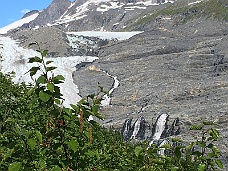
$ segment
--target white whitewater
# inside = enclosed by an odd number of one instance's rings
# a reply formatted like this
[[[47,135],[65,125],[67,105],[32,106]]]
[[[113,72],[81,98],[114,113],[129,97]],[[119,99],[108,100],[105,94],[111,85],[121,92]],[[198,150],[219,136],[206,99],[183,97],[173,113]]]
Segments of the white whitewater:
[[[111,97],[110,97],[114,90],[118,87],[120,83],[116,76],[113,76],[108,73],[108,72],[102,71],[105,72],[109,77],[113,78],[114,82],[113,86],[109,91],[109,95],[105,94],[103,97],[103,100],[101,102],[101,106],[108,106],[109,105],[111,101]]]
[[[124,127],[122,131],[122,136],[123,134],[124,139],[127,139],[129,135],[129,132],[131,128],[131,123],[132,119],[127,119],[124,124]]]
[[[143,118],[141,115],[137,120],[134,125],[134,129],[133,133],[131,137],[131,139],[136,139],[136,137],[140,130],[141,123],[143,119]]]
[[[159,140],[160,139],[162,134],[165,129],[166,124],[168,116],[170,116],[166,113],[161,114],[157,119],[157,123],[156,121],[155,126],[156,124],[155,128],[155,132],[152,138],[152,141],[148,144],[151,145],[152,145],[155,140]]]

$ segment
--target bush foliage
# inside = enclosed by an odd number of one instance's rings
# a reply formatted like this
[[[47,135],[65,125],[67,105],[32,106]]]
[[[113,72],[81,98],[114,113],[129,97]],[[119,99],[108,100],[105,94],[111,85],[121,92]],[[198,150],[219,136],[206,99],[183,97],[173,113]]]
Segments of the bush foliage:
[[[218,140],[219,134],[217,130],[212,128],[210,122],[205,122],[201,125],[192,125],[191,130],[202,132],[200,137],[196,137],[195,142],[187,143],[178,138],[169,139],[170,143],[158,148],[156,145],[148,146],[148,142],[139,143],[135,145],[128,142],[124,142],[121,135],[117,132],[104,130],[98,123],[93,120],[89,119],[91,115],[100,119],[104,119],[99,112],[101,100],[100,95],[105,93],[101,87],[97,94],[90,95],[85,99],[80,100],[77,104],[71,104],[71,108],[67,108],[62,105],[64,100],[60,91],[59,84],[64,81],[63,75],[54,75],[52,71],[56,68],[51,66],[52,62],[44,60],[48,50],[40,51],[41,56],[30,58],[29,63],[37,63],[37,67],[32,67],[29,71],[31,77],[34,77],[37,73],[41,73],[34,81],[34,85],[16,84],[13,83],[11,74],[6,75],[0,74],[0,170],[5,171],[30,171],[34,170],[41,171],[98,171],[135,171],[139,170],[148,171],[180,171],[184,170],[193,171],[201,171],[209,169],[215,170],[223,167],[221,161],[219,160],[220,152],[213,143]],[[165,150],[165,155],[158,155],[160,150]]]

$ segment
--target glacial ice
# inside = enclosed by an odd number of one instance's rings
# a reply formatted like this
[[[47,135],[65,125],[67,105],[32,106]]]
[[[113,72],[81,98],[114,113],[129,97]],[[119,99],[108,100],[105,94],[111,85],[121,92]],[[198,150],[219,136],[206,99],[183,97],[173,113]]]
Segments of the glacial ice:
[[[12,80],[16,83],[20,83],[22,82],[29,83],[33,83],[33,81],[30,77],[28,71],[31,67],[38,64],[29,64],[28,61],[30,57],[39,56],[41,55],[39,53],[31,49],[26,49],[22,47],[19,47],[18,43],[14,40],[13,40],[8,37],[0,37],[0,43],[4,48],[0,49],[0,53],[2,56],[2,60],[0,64],[0,68],[3,73],[15,72],[15,76]],[[46,58],[46,60],[50,60],[54,62],[49,65],[51,66],[55,66],[58,68],[52,72],[56,75],[63,75],[65,78],[65,82],[60,84],[60,89],[62,93],[65,100],[63,104],[64,106],[68,107],[72,104],[76,104],[81,98],[78,94],[79,92],[78,87],[73,83],[72,72],[76,70],[75,66],[82,62],[92,62],[99,57],[85,56],[72,56],[70,57],[62,57],[50,58]]]

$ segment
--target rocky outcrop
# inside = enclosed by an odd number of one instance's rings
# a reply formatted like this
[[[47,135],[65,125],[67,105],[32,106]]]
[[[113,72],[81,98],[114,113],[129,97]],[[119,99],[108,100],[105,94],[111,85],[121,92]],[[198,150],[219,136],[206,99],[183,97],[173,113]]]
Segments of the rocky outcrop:
[[[21,18],[25,18],[39,12],[38,10],[32,10],[28,12]]]
[[[53,2],[49,5],[47,9],[43,10],[35,20],[30,23],[30,27],[41,26],[43,26],[54,21],[58,19],[66,12],[68,8],[71,4],[72,3],[68,0],[53,0]]]

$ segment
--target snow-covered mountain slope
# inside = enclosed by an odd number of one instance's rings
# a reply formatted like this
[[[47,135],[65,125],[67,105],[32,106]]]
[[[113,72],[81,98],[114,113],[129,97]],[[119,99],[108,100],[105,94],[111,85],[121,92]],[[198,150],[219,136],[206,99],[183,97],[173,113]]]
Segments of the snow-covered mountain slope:
[[[8,25],[2,28],[0,28],[0,34],[5,34],[10,30],[17,28],[23,25],[24,24],[28,23],[35,19],[39,14],[40,13],[36,13],[34,14],[29,16],[25,18],[23,18]]]
[[[172,3],[176,0],[76,0],[72,2],[68,0],[54,0],[47,8],[40,12],[21,19],[7,26],[0,29],[0,34],[6,34],[10,30],[21,27],[19,29],[30,28],[46,27],[53,26],[59,28],[64,31],[76,31],[95,30],[99,31],[101,30],[112,31],[118,28],[120,29],[125,27],[125,23],[130,19],[136,15],[138,15],[148,8],[146,7],[167,3]]]
[[[51,4],[47,8],[40,12],[27,17],[20,20],[5,27],[0,29],[0,34],[4,34],[8,31],[20,27],[20,29],[29,28],[48,27],[52,26],[68,32],[77,31],[94,31],[92,30],[101,31],[115,31],[124,29],[128,24],[139,17],[147,11],[153,11],[159,9],[163,5],[173,3],[177,1],[183,1],[183,3],[188,3],[192,5],[200,2],[204,0],[187,0],[189,1],[181,0],[76,0],[72,2],[69,0],[53,0]]]
[[[139,11],[135,13],[142,13],[148,6],[174,2],[175,1],[167,0],[122,0],[88,0],[86,1],[76,1],[72,2],[70,6],[69,5],[67,9],[58,19],[47,22],[42,21],[38,21],[39,19],[33,22],[42,23],[43,25],[60,27],[61,29],[66,31],[91,30],[99,30],[103,29],[109,31],[116,29],[119,25],[124,23],[126,17],[126,21],[135,15],[131,12],[137,10]],[[55,0],[52,4],[58,3]],[[45,11],[42,15],[46,16]],[[124,27],[122,24],[119,28]]]

